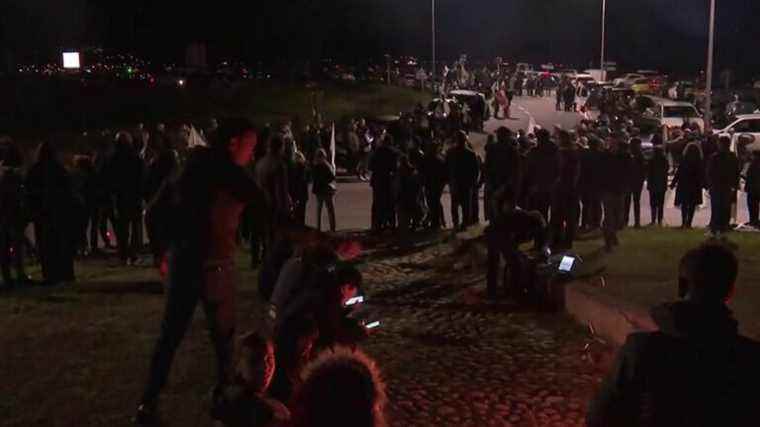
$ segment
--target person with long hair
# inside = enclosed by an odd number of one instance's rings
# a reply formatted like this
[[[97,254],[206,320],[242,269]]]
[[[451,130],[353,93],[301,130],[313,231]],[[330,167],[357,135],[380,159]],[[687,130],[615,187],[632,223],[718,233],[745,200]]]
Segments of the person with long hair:
[[[701,151],[697,145],[692,144],[687,146],[683,159],[679,164],[674,178],[671,184],[671,188],[676,190],[676,196],[675,205],[681,208],[682,220],[682,228],[686,229],[691,228],[696,209],[703,202],[702,195],[702,190],[704,186],[704,162]]]

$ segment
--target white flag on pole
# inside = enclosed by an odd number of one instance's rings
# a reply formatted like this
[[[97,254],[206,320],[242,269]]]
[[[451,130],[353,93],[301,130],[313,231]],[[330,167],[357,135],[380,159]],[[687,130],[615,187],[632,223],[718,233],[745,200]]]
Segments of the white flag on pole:
[[[207,143],[197,130],[191,125],[188,137],[188,148],[192,148],[200,146],[203,147],[207,147],[208,145]]]
[[[331,128],[331,140],[330,144],[331,158],[331,162],[333,170],[336,170],[335,158],[336,154],[336,144],[335,129],[335,125],[333,121]]]

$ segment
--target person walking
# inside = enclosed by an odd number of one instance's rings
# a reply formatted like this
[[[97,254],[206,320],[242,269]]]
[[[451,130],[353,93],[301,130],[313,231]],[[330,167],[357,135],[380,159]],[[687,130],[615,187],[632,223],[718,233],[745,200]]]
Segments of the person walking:
[[[729,230],[731,219],[731,205],[736,201],[736,192],[739,187],[740,165],[737,156],[731,152],[731,138],[722,136],[719,141],[719,151],[709,160],[707,168],[707,182],[710,193],[711,203],[711,214],[710,229],[713,235],[718,237]]]
[[[633,138],[630,143],[631,162],[631,166],[629,178],[629,190],[626,196],[626,203],[623,224],[629,226],[631,208],[633,208],[634,228],[641,228],[641,196],[647,172],[646,163],[642,149],[642,141],[638,138]]]
[[[667,190],[669,166],[663,147],[655,147],[652,158],[647,166],[647,188],[649,192],[651,215],[651,225],[657,225],[661,226],[663,223],[664,214],[665,194]]]
[[[211,148],[198,148],[188,162],[176,183],[163,189],[161,197],[168,197],[173,201],[174,211],[178,214],[165,226],[172,237],[166,303],[160,334],[151,359],[148,380],[134,420],[139,425],[153,425],[160,421],[157,409],[159,393],[166,383],[175,353],[189,326],[198,303],[203,304],[216,356],[218,382],[214,390],[213,406],[217,408],[226,386],[233,382],[233,349],[236,321],[235,296],[236,288],[235,269],[236,237],[242,211],[247,203],[266,203],[266,196],[245,169],[250,162],[257,138],[253,125],[248,120],[231,118],[222,120]]]
[[[28,206],[34,225],[34,234],[45,285],[54,285],[73,282],[75,278],[74,267],[74,258],[77,241],[73,194],[70,176],[58,158],[58,154],[51,143],[43,142],[38,149],[37,160],[28,173],[26,183]]]
[[[327,153],[322,148],[316,151],[312,174],[313,183],[312,186],[312,191],[317,200],[316,211],[316,218],[317,230],[321,231],[322,227],[322,209],[326,207],[329,220],[330,232],[336,232],[336,224],[334,202],[334,197],[337,191],[335,181],[336,177],[332,166],[327,159]]]
[[[705,180],[704,175],[705,170],[701,152],[696,145],[690,145],[686,151],[682,160],[679,165],[671,185],[671,189],[676,189],[675,205],[681,208],[682,222],[681,227],[685,229],[691,229],[697,206],[701,205],[703,201],[702,197],[702,192]]]

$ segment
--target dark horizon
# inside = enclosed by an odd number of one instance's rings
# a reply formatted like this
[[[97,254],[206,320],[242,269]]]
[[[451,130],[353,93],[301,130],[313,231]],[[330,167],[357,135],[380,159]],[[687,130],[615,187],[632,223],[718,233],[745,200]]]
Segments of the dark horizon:
[[[194,41],[207,42],[210,60],[231,59],[275,61],[332,58],[352,62],[381,57],[385,53],[416,56],[426,61],[431,56],[430,1],[412,2],[401,0],[334,0],[320,4],[312,0],[294,0],[263,5],[251,3],[241,5],[191,6],[175,0],[160,2],[137,0],[128,3],[103,0],[9,0],[0,12],[0,44],[19,62],[53,57],[59,49],[98,46],[132,51],[158,62],[182,61],[187,43]],[[440,59],[455,59],[463,52],[475,59],[489,59],[500,56],[514,60],[536,63],[551,61],[583,67],[599,65],[601,0],[545,0],[475,1],[437,0],[438,54]],[[658,68],[668,71],[695,73],[704,69],[706,53],[708,0],[608,0],[608,58],[630,68]],[[753,26],[752,18],[760,15],[760,1],[735,0],[731,3],[718,2],[716,53],[716,71],[731,67],[748,77],[760,72],[760,58],[753,47],[760,38],[760,27]]]

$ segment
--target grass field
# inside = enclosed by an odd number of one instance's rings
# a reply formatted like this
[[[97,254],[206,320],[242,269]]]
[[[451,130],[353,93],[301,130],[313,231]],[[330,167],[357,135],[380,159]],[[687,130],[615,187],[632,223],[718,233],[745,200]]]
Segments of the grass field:
[[[677,284],[678,264],[682,255],[688,250],[697,246],[705,241],[704,230],[656,229],[627,229],[620,235],[621,245],[617,251],[609,255],[601,252],[601,242],[597,240],[580,241],[576,246],[577,252],[585,256],[586,262],[583,267],[583,272],[588,273],[604,269],[601,275],[605,279],[606,287],[596,287],[597,292],[646,308],[677,298]],[[732,233],[728,240],[738,247],[737,253],[740,263],[740,272],[737,287],[736,295],[731,305],[740,323],[742,332],[750,336],[760,339],[760,248],[760,233]],[[592,283],[601,283],[598,279]]]

